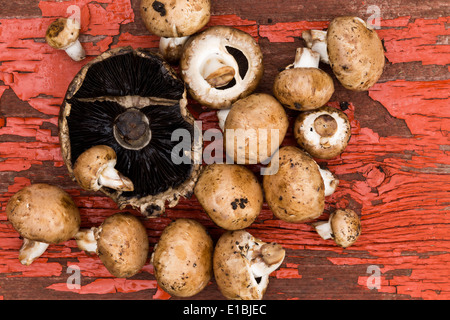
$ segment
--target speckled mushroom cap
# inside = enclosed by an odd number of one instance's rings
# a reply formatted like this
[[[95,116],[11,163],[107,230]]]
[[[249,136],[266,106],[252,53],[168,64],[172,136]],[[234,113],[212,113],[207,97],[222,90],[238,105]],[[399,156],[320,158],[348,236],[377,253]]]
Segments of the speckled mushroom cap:
[[[262,188],[256,177],[251,170],[243,166],[234,164],[211,164],[206,167],[200,176],[195,187],[194,192],[198,200],[210,218],[219,226],[228,230],[234,230],[243,229],[251,225],[260,213],[263,203],[263,197]]]
[[[269,284],[269,274],[279,267],[283,261],[285,256],[285,251],[281,246],[274,243],[266,243],[254,237],[248,232],[244,230],[238,230],[234,231],[228,231],[221,235],[215,247],[213,256],[214,274],[216,282],[221,292],[227,299],[236,300],[261,300],[265,293]]]
[[[263,179],[263,185],[266,201],[275,216],[287,222],[299,223],[317,218],[323,213],[324,207],[324,183],[317,164],[309,155],[297,147],[291,146],[281,147],[278,153],[278,172],[271,175],[265,175]],[[272,159],[272,162],[276,160]]]
[[[330,221],[332,232],[332,237],[338,246],[345,248],[349,247],[357,240],[361,233],[361,225],[360,220],[356,212],[350,209],[338,209],[330,215],[329,221]]]
[[[114,149],[117,156],[116,170],[132,181],[134,187],[134,191],[121,191],[103,187],[99,190],[111,197],[121,209],[129,205],[139,210],[146,216],[162,215],[166,206],[172,207],[176,205],[181,197],[190,197],[199,173],[200,165],[198,159],[201,149],[201,141],[194,141],[194,131],[198,130],[187,108],[186,92],[183,82],[177,77],[175,72],[158,54],[142,49],[134,49],[130,47],[120,47],[105,52],[86,64],[73,79],[68,89],[60,111],[59,122],[59,135],[63,157],[69,173],[73,178],[73,166],[78,157],[86,150],[95,145],[106,145]],[[191,137],[191,150],[184,150],[183,157],[176,161],[172,160],[173,150],[180,142],[171,140],[174,130],[179,130],[190,135],[185,142]]]
[[[77,40],[79,36],[80,32],[80,25],[74,19],[60,18],[49,25],[48,29],[47,29],[45,38],[47,43],[52,47],[56,49],[65,49]]]
[[[336,108],[328,106],[324,106],[317,109],[300,113],[297,117],[294,124],[294,135],[298,144],[314,158],[325,159],[330,159],[338,156],[345,150],[351,137],[351,127],[350,122],[346,114],[340,110]]]
[[[52,244],[58,243],[69,240],[78,232],[81,220],[79,211],[69,194],[59,187],[43,183],[38,183],[25,187],[13,195],[8,202],[6,209],[7,218],[12,224],[14,228],[22,237],[30,240]]]
[[[140,7],[141,16],[147,29],[152,33],[161,37],[180,37],[189,36],[197,32],[209,22],[210,18],[210,0],[161,0],[157,1],[151,0],[141,0]]]
[[[146,263],[148,256],[149,246],[149,242],[145,226],[142,223],[138,218],[130,213],[123,212],[112,215],[106,218],[99,228],[95,231],[95,237],[97,241],[97,253],[100,259],[110,273],[116,277],[130,277],[138,273]]]
[[[183,218],[175,220],[165,228],[151,256],[151,261],[158,284],[163,290],[172,295],[182,297],[190,297],[195,295],[205,288],[212,276],[212,263],[213,243],[205,227],[196,220]]]
[[[333,19],[330,23],[327,33],[327,48],[330,64],[335,75],[342,85],[349,90],[362,91],[367,90],[378,81],[383,71],[385,63],[384,49],[381,41],[376,31],[368,28],[365,22],[361,18],[350,16],[344,16]]]

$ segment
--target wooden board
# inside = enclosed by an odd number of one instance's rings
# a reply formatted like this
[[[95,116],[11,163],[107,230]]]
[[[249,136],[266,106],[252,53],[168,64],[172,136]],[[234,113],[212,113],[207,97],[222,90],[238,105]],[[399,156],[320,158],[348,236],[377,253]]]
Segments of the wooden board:
[[[336,174],[340,180],[338,191],[326,200],[325,213],[317,220],[325,220],[333,209],[348,207],[355,210],[362,219],[362,235],[356,244],[345,250],[318,237],[310,223],[292,224],[276,219],[265,204],[259,217],[247,231],[265,241],[275,241],[286,247],[287,255],[281,267],[271,274],[269,287],[264,298],[269,300],[341,299],[450,299],[450,98],[450,52],[449,5],[447,1],[435,0],[424,2],[375,0],[371,2],[313,1],[213,0],[211,25],[229,25],[245,31],[258,40],[264,55],[265,74],[256,92],[271,93],[273,80],[279,70],[291,63],[297,47],[302,46],[301,31],[314,28],[325,29],[332,17],[353,14],[367,20],[372,13],[370,5],[379,6],[382,26],[377,32],[383,40],[388,61],[380,81],[367,92],[350,92],[335,81],[336,91],[329,104],[345,111],[351,120],[352,137],[346,151],[335,159],[318,162]],[[100,193],[83,191],[68,176],[60,151],[57,122],[60,105],[70,80],[86,62],[108,49],[127,45],[157,50],[159,38],[146,31],[140,17],[138,0],[62,1],[15,0],[3,2],[0,11],[0,299],[10,300],[21,299],[177,299],[158,289],[150,263],[140,273],[129,279],[119,279],[111,276],[96,256],[89,256],[77,249],[75,240],[53,245],[30,266],[22,266],[17,259],[22,240],[6,218],[5,207],[9,198],[21,188],[32,183],[44,182],[59,185],[70,193],[82,212],[82,227],[98,226],[107,216],[119,211],[114,202]],[[81,40],[89,57],[81,62],[72,62],[63,51],[56,51],[46,44],[44,38],[46,28],[56,17],[67,16],[68,5],[77,5],[81,10],[82,32]],[[223,231],[214,225],[194,197],[182,201],[159,218],[146,220],[135,211],[147,228],[151,246],[155,245],[162,231],[172,220],[183,217],[196,219],[206,226],[215,242]],[[190,108],[196,118],[203,121],[203,130],[218,127],[215,112],[190,101]],[[224,300],[213,279],[208,286],[192,299]],[[75,265],[81,271],[81,288],[71,289],[66,285]],[[295,145],[291,129],[282,145]],[[289,111],[291,123],[296,113]]]

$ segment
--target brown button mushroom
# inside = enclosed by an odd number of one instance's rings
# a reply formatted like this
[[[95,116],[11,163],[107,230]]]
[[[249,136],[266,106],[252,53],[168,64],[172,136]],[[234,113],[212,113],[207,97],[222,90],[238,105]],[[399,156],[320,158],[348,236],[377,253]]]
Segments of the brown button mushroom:
[[[278,74],[274,80],[273,89],[274,96],[284,105],[289,108],[295,110],[311,110],[322,106],[329,101],[334,92],[334,86],[332,78],[325,72],[319,68],[320,54],[308,48],[298,48],[296,54],[294,63],[290,65],[284,70]]]
[[[221,26],[215,26],[207,29],[190,38],[186,44],[180,61],[180,65],[182,77],[187,86],[192,97],[203,105],[216,109],[222,109],[229,108],[233,102],[248,95],[255,90],[263,74],[262,53],[259,46],[252,36],[240,30],[231,27]]]
[[[194,139],[196,130],[195,122],[187,107],[186,89],[183,82],[177,76],[174,70],[159,55],[143,49],[134,49],[130,47],[119,47],[107,51],[87,63],[74,78],[68,88],[61,108],[59,120],[59,135],[63,159],[71,176],[74,180],[74,165],[80,155],[92,147],[99,145],[107,145],[115,151],[117,158],[115,169],[130,180],[134,187],[133,191],[118,190],[106,187],[99,190],[113,199],[121,210],[128,205],[139,210],[146,216],[154,216],[162,214],[167,206],[174,207],[182,197],[191,197],[202,163],[196,158],[201,148],[201,139]],[[182,131],[181,143],[172,137]],[[181,145],[185,149],[177,153],[175,149]]]
[[[385,63],[384,49],[382,43],[375,30],[369,28],[363,20],[357,17],[349,16],[342,16],[332,20],[325,35],[323,30],[321,36],[316,36],[310,30],[303,32],[303,37],[309,47],[313,48],[322,47],[321,52],[325,52],[324,47],[327,49],[322,61],[326,62],[328,60],[336,77],[344,87],[350,90],[361,91],[367,90],[378,81],[383,71]]]
[[[294,135],[298,144],[313,157],[321,159],[330,159],[336,157],[342,153],[345,149],[351,136],[351,126],[346,114],[339,109],[328,106],[324,106],[315,110],[301,112],[295,120],[294,129]]]
[[[278,172],[271,175],[265,175],[263,178],[263,187],[267,203],[275,216],[284,221],[298,223],[317,218],[323,213],[325,203],[324,200],[324,182],[321,176],[317,163],[307,154],[298,148],[291,146],[281,147],[278,153]]]
[[[358,216],[353,210],[349,209],[338,209],[330,215],[329,220],[324,222],[318,222],[314,224],[314,226],[317,232],[324,240],[331,239],[335,241],[337,245],[343,248],[346,248],[354,244],[360,235],[361,233],[361,225],[360,220]]]
[[[190,297],[196,295],[206,287],[212,276],[212,264],[213,242],[203,225],[196,221],[191,219],[177,219],[168,225],[164,230],[158,242],[155,247],[151,257],[151,262],[154,268],[154,273],[159,286],[165,291],[171,295],[181,297]]]
[[[234,230],[243,229],[251,225],[255,220],[261,211],[263,203],[263,197],[262,188],[256,177],[251,170],[243,166],[234,164],[212,164],[207,166],[200,176],[194,190],[196,197],[210,218],[219,226],[227,230]]]
[[[224,139],[226,154],[238,164],[250,164],[263,163],[271,157],[281,144],[285,136],[289,125],[289,121],[284,108],[273,96],[263,93],[255,93],[234,103],[226,118],[224,126]]]
[[[104,145],[98,145],[90,148],[82,153],[77,159],[74,166],[74,175],[76,180],[83,189],[96,191],[103,187],[111,188],[116,190],[129,191],[133,191],[134,187],[132,181],[123,175],[114,168],[117,161],[117,157],[115,152],[111,147]]]
[[[185,43],[189,36],[197,32],[209,22],[210,18],[210,0],[161,0],[157,1],[151,0],[141,0],[140,7],[141,16],[146,27],[151,33],[161,37],[160,42],[160,52],[167,61],[173,63],[179,60]]]
[[[131,277],[139,272],[145,264],[148,258],[149,244],[146,228],[138,218],[130,213],[125,212],[123,213],[116,213],[106,218],[100,226],[89,229],[81,229],[75,236],[79,248],[89,253],[96,253],[106,268],[113,276],[123,278]]]
[[[80,26],[77,20],[69,18],[59,18],[50,24],[46,32],[45,38],[47,43],[53,48],[60,50],[64,50],[69,56],[71,58],[76,61],[80,61],[84,59],[86,55],[84,50],[79,40]]]
[[[245,230],[238,230],[236,231],[226,231],[219,239],[214,250],[213,261],[215,280],[221,292],[227,299],[236,300],[261,300],[266,292],[269,282],[269,275],[281,265],[285,256],[285,251],[280,244],[272,243],[266,243],[254,237]]]
[[[6,208],[7,217],[24,241],[19,253],[19,259],[22,264],[29,265],[36,259],[42,255],[50,244],[56,244],[69,240],[78,232],[81,220],[79,210],[68,193],[56,186],[40,183],[25,187],[13,195],[8,202]]]

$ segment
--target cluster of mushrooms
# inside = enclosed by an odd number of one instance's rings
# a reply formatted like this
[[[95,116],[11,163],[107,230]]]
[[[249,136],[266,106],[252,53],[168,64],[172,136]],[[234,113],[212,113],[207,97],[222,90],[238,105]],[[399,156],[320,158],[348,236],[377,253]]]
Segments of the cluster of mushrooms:
[[[315,159],[331,159],[341,155],[351,136],[350,122],[344,112],[326,105],[334,91],[333,78],[318,67],[320,62],[330,64],[335,76],[344,87],[351,90],[366,90],[378,80],[384,68],[384,51],[379,37],[360,18],[347,16],[333,19],[327,31],[310,29],[302,34],[307,46],[297,50],[293,63],[278,74],[273,83],[273,95],[254,92],[263,76],[263,56],[257,42],[246,32],[227,26],[205,27],[210,18],[210,0],[177,1],[173,6],[167,1],[141,0],[141,15],[148,30],[161,38],[159,53],[125,47],[109,50],[87,63],[69,85],[59,116],[59,133],[63,157],[70,176],[85,190],[102,192],[115,200],[120,209],[130,206],[138,210],[147,218],[162,215],[166,206],[174,207],[181,197],[195,196],[211,220],[224,231],[215,245],[205,227],[194,219],[176,219],[165,228],[151,255],[151,262],[159,286],[171,295],[188,298],[203,290],[213,275],[220,290],[227,299],[262,299],[268,285],[270,274],[282,264],[286,253],[282,245],[257,239],[245,230],[257,219],[265,200],[276,218],[292,223],[301,223],[317,219],[324,213],[325,197],[332,195],[339,183],[336,175],[319,166]],[[10,198],[6,210],[8,219],[24,240],[19,255],[20,263],[28,265],[43,254],[49,245],[75,239],[80,249],[97,255],[110,273],[117,277],[131,277],[140,271],[147,261],[149,245],[146,229],[139,218],[128,212],[114,213],[99,226],[82,229],[79,210],[70,196],[62,188],[38,182],[24,188]],[[194,162],[203,146],[192,140],[190,150],[181,150],[192,162],[176,164],[170,159],[177,142],[172,141],[171,134],[177,129],[192,133],[198,129],[187,107],[188,95],[204,106],[217,111],[218,123],[224,134],[224,152],[236,162],[204,165]],[[322,239],[333,239],[341,248],[347,248],[357,240],[361,230],[360,218],[352,209],[337,209],[328,220],[312,223]],[[46,39],[52,47],[65,50],[76,61],[84,60],[85,54],[78,38],[80,25],[62,17],[48,28]],[[290,126],[285,108],[298,111],[293,130],[298,146],[280,146]],[[265,163],[271,165],[276,159],[278,171],[263,176],[262,184],[247,165]],[[261,139],[257,132],[277,129],[278,139]],[[250,148],[249,141],[254,138],[248,132],[256,133],[257,148]],[[227,137],[228,132],[239,132],[245,136]],[[170,65],[178,63],[181,76]],[[229,144],[230,139],[243,142]]]

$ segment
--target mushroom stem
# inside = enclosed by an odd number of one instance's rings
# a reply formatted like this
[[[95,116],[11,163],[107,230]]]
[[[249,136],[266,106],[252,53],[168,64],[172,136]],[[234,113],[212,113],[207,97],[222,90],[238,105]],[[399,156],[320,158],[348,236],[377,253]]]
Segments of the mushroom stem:
[[[326,240],[331,239],[333,238],[332,234],[332,230],[331,226],[330,219],[327,221],[323,221],[315,223],[313,225],[316,231],[321,237],[322,239]]]
[[[29,266],[33,261],[39,257],[45,252],[49,245],[48,243],[41,242],[32,240],[25,238],[24,237],[22,246],[19,251],[19,260],[21,264]]]
[[[74,237],[76,241],[78,248],[89,253],[95,253],[96,255],[97,249],[97,242],[95,238],[95,233],[97,229],[97,228],[93,227],[89,229],[80,229]]]
[[[182,54],[184,45],[190,36],[183,37],[160,37],[159,48],[160,52],[167,61],[173,63],[180,59]]]
[[[217,110],[218,123],[221,130],[224,131],[225,122],[228,115],[231,110],[231,108],[226,108],[228,109],[222,109],[218,111]]]
[[[327,49],[327,40],[326,42],[327,35],[327,31],[319,30],[305,30],[302,34],[303,38],[306,42],[307,47],[320,54],[320,61],[329,65],[329,61]]]
[[[324,193],[325,196],[329,196],[332,195],[335,191],[339,183],[339,181],[335,175],[331,172],[329,170],[323,169],[319,167],[319,170],[323,180],[325,188]]]
[[[102,186],[111,188],[116,190],[127,191],[133,191],[134,187],[133,182],[128,178],[115,169],[113,165],[107,165],[102,172],[99,177],[98,184]]]
[[[71,58],[75,61],[80,61],[84,59],[85,59],[86,56],[85,51],[81,44],[79,40],[77,39],[76,41],[66,48],[64,49],[65,51],[68,55]]]
[[[317,68],[319,67],[320,55],[318,52],[312,51],[314,50],[308,48],[300,47],[301,48],[297,48],[294,63],[288,66],[287,68]]]
[[[201,74],[206,81],[213,87],[221,87],[226,85],[234,78],[235,74],[235,69],[227,64],[227,63],[220,55],[215,55],[207,59],[201,71]]]
[[[255,278],[262,278],[267,277],[280,266],[284,259],[285,255],[285,251],[280,244],[272,243],[259,243],[255,242],[249,249],[247,256],[250,263],[250,267]]]

